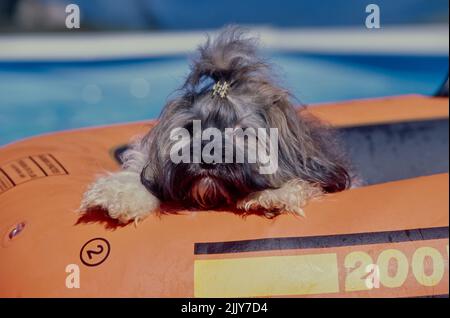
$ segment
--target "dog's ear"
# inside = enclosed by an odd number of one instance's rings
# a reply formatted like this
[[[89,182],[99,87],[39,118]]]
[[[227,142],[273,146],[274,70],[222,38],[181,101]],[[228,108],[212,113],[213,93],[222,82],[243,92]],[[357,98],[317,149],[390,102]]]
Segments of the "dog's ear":
[[[339,149],[339,145],[336,138],[333,135],[333,131],[304,110],[297,111],[286,97],[282,95],[268,110],[269,114],[268,118],[269,126],[278,128],[279,140],[279,169],[277,178],[281,179],[285,182],[293,178],[299,178],[320,185],[324,192],[335,192],[344,190],[350,187],[351,183],[351,178],[348,170],[346,161]]]
[[[155,174],[150,171],[150,164],[147,164],[143,169],[140,174],[140,179],[141,183],[145,186],[145,188],[155,196],[160,199],[161,199],[162,195],[161,189],[158,185],[158,184],[155,180],[154,175]]]

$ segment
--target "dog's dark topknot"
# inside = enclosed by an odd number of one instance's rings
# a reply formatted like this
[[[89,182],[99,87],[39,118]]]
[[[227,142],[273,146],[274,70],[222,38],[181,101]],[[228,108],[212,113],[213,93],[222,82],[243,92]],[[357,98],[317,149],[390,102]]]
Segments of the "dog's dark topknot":
[[[269,67],[258,54],[258,39],[247,36],[247,32],[242,28],[234,26],[229,26],[220,32],[218,36],[213,40],[208,37],[207,41],[198,48],[197,55],[193,58],[191,66],[191,72],[186,81],[184,88],[190,90],[195,90],[204,80],[211,79],[215,82],[226,81],[232,85],[239,81],[253,80],[256,78],[267,78],[270,74]]]

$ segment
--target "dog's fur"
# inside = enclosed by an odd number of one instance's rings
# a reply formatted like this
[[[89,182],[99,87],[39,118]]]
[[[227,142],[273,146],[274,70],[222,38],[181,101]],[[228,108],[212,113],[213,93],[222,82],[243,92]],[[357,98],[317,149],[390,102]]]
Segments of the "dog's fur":
[[[350,187],[351,180],[346,163],[334,143],[333,133],[305,112],[299,113],[294,109],[289,92],[278,86],[272,75],[269,65],[257,55],[256,39],[246,37],[240,28],[226,28],[214,41],[208,40],[199,50],[193,62],[191,72],[176,98],[167,103],[156,126],[124,155],[123,170],[100,178],[89,187],[82,200],[81,210],[86,211],[93,207],[100,207],[108,211],[110,216],[124,222],[141,219],[159,209],[160,201],[178,202],[186,206],[208,209],[224,205],[233,205],[243,213],[260,212],[270,217],[282,212],[303,213],[302,208],[309,199],[323,193],[337,192]],[[277,128],[279,133],[278,170],[273,174],[264,175],[258,173],[256,164],[246,163],[221,163],[214,166],[194,163],[173,163],[168,155],[173,142],[170,138],[170,131],[178,127],[191,128],[192,120],[201,120],[202,128],[213,127],[222,130],[227,127]],[[211,94],[213,84],[222,81],[231,84],[225,98]]]

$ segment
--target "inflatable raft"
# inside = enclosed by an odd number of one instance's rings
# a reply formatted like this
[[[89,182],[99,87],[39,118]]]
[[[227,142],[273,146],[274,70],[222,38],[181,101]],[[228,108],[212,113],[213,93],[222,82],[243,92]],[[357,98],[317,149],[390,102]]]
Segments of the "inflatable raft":
[[[449,217],[448,142],[448,99],[416,96],[405,96],[310,107],[310,111],[339,128],[351,156],[367,182],[365,186],[329,196],[309,204],[305,210],[306,218],[284,215],[271,220],[256,216],[241,217],[232,213],[209,211],[182,211],[177,215],[150,216],[136,227],[132,224],[122,226],[98,213],[82,217],[76,213],[83,192],[98,173],[120,169],[118,154],[132,136],[146,132],[154,123],[145,122],[63,132],[36,137],[8,145],[0,149],[0,297],[264,297],[268,296],[311,297],[402,297],[447,295],[449,291],[449,254],[448,225]]]

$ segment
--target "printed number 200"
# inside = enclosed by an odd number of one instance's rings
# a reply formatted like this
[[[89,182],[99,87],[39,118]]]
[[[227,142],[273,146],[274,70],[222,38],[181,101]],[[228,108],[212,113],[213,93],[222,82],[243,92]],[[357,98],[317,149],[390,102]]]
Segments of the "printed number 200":
[[[418,283],[428,287],[437,285],[444,276],[445,268],[444,260],[440,252],[434,248],[430,247],[422,247],[417,249],[413,255],[411,264],[413,274]],[[409,265],[407,257],[401,251],[394,249],[388,249],[379,254],[376,264],[379,269],[379,281],[384,287],[393,288],[400,287],[407,279],[409,272]],[[369,289],[366,283],[366,279],[368,275],[366,271],[367,266],[373,264],[373,258],[366,252],[357,251],[348,254],[345,258],[344,263],[347,273],[345,281],[345,291],[352,291],[368,290]],[[431,274],[426,273],[424,264],[427,257],[432,259],[433,269]],[[389,273],[389,263],[392,261],[397,261],[396,272],[391,276]]]

